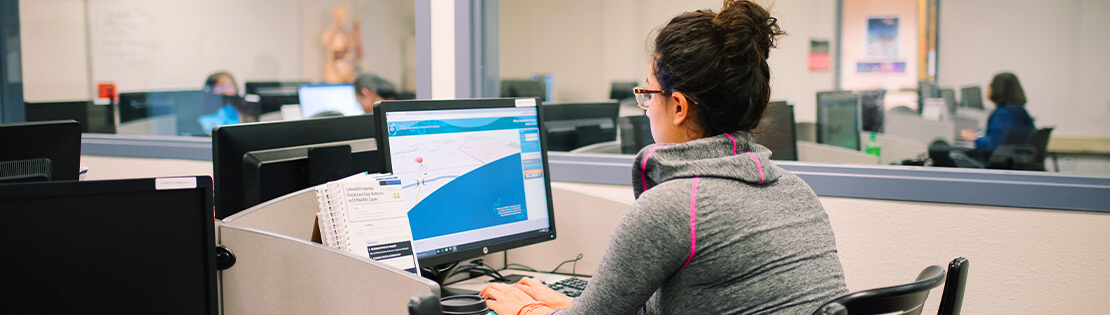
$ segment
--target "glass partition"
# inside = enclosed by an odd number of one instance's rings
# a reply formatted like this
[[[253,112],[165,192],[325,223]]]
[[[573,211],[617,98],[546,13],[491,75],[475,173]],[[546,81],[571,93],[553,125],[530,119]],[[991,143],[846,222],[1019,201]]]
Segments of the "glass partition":
[[[314,89],[305,104],[334,106],[313,112],[352,114],[380,99],[412,98],[415,94],[416,80],[414,3],[410,1],[370,0],[320,1],[299,0],[173,1],[110,0],[25,0],[19,1],[22,44],[23,89],[28,120],[71,118],[82,122],[87,132],[143,136],[208,136],[213,126],[248,122],[305,118],[298,105],[303,101],[299,91],[304,85],[337,85],[333,88]],[[350,109],[330,105],[343,103]]]
[[[810,162],[991,168],[1110,175],[1110,133],[1109,90],[1095,87],[1109,85],[1110,61],[1099,57],[1110,54],[1110,47],[1098,43],[1110,42],[1110,22],[1097,17],[1110,13],[1110,6],[1097,1],[1072,0],[1045,6],[1033,1],[847,0],[806,0],[798,1],[764,1],[787,34],[770,54],[772,99],[793,109],[793,124],[777,122],[762,125],[763,131],[794,130],[798,161]],[[636,148],[650,142],[636,139],[636,126],[647,124],[642,111],[635,107],[628,89],[643,82],[648,73],[649,50],[654,31],[680,12],[702,9],[718,10],[723,1],[624,0],[620,1],[522,1],[499,1],[498,31],[501,96],[542,96],[546,103],[598,103],[613,100],[621,102],[616,134],[608,145],[595,143],[566,150],[575,153],[635,154]],[[822,143],[819,129],[840,123],[821,120],[817,94],[841,90],[860,96],[857,110],[859,149],[845,149]],[[1028,102],[1019,109],[1030,114],[1032,125],[987,126],[997,107],[990,88],[994,75],[1008,71],[1018,77]],[[1030,38],[1043,38],[1045,42],[1029,46]],[[1020,130],[1000,135],[998,129]],[[997,138],[989,147],[982,139]]]

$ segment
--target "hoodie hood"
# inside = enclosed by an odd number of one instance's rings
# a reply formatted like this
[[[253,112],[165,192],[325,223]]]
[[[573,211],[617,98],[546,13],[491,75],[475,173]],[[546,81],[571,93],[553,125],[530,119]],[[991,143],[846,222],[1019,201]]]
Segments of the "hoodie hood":
[[[677,144],[653,144],[641,149],[637,155],[633,169],[633,183],[636,199],[645,191],[659,184],[673,179],[682,178],[704,177],[719,178],[741,181],[753,185],[766,185],[776,182],[784,171],[770,162],[771,151],[765,147],[753,142],[750,134],[746,132],[733,132]]]

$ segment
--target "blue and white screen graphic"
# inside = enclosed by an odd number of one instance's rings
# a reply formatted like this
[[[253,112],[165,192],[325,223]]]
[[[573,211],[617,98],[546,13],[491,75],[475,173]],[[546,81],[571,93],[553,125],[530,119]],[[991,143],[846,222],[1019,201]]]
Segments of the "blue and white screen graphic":
[[[535,107],[522,108],[505,108],[386,112],[387,133],[393,173],[401,179],[416,249],[426,255],[450,251],[456,246],[524,232],[548,228],[547,196],[543,175],[538,124]]]

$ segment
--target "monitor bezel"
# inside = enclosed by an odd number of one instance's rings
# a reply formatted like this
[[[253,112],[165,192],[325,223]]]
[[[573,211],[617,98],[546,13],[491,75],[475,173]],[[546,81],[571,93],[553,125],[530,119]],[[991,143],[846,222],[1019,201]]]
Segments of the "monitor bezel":
[[[518,100],[532,100],[536,109],[537,121],[537,127],[541,145],[541,155],[549,224],[547,233],[519,239],[505,241],[480,248],[474,248],[420,258],[419,263],[425,269],[437,266],[479,257],[492,253],[498,252],[556,239],[557,231],[555,224],[555,214],[552,196],[550,170],[548,161],[546,137],[544,130],[541,99],[537,97],[531,98],[495,98],[444,100],[424,100],[382,101],[375,104],[374,109],[374,114],[378,119],[379,149],[383,154],[386,168],[388,172],[392,172],[392,164],[389,146],[388,125],[385,115],[390,112],[397,112],[435,110],[502,108],[513,108],[522,107],[516,105]],[[497,238],[509,237],[514,235],[506,235]]]
[[[7,199],[42,198],[58,197],[80,195],[91,195],[159,191],[157,184],[158,178],[142,178],[138,179],[104,180],[100,181],[71,181],[6,184],[0,184],[0,200]],[[218,297],[219,287],[217,280],[216,246],[215,225],[210,211],[198,211],[196,219],[205,223],[197,223],[203,225],[204,233],[205,277],[208,284],[207,301],[209,314],[218,314],[220,301]],[[196,187],[173,190],[192,190],[196,193],[202,195],[204,207],[200,210],[213,209],[213,185],[212,178],[208,176],[174,176],[169,178],[196,178]]]
[[[219,126],[214,128],[212,139],[213,169],[216,191],[215,199],[217,219],[222,219],[250,207],[243,207],[243,158],[248,152],[309,145],[324,144],[341,141],[368,139],[379,141],[376,118],[370,115],[331,117],[286,121],[265,122]],[[342,134],[342,137],[322,137],[320,136]],[[338,130],[343,132],[334,133]]]

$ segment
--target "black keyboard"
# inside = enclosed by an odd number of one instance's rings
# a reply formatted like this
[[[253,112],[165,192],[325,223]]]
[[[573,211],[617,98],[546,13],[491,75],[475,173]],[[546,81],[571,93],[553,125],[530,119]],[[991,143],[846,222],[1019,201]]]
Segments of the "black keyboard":
[[[588,281],[578,278],[568,278],[552,283],[544,283],[550,288],[569,297],[574,298],[580,296],[582,292],[586,287]]]

